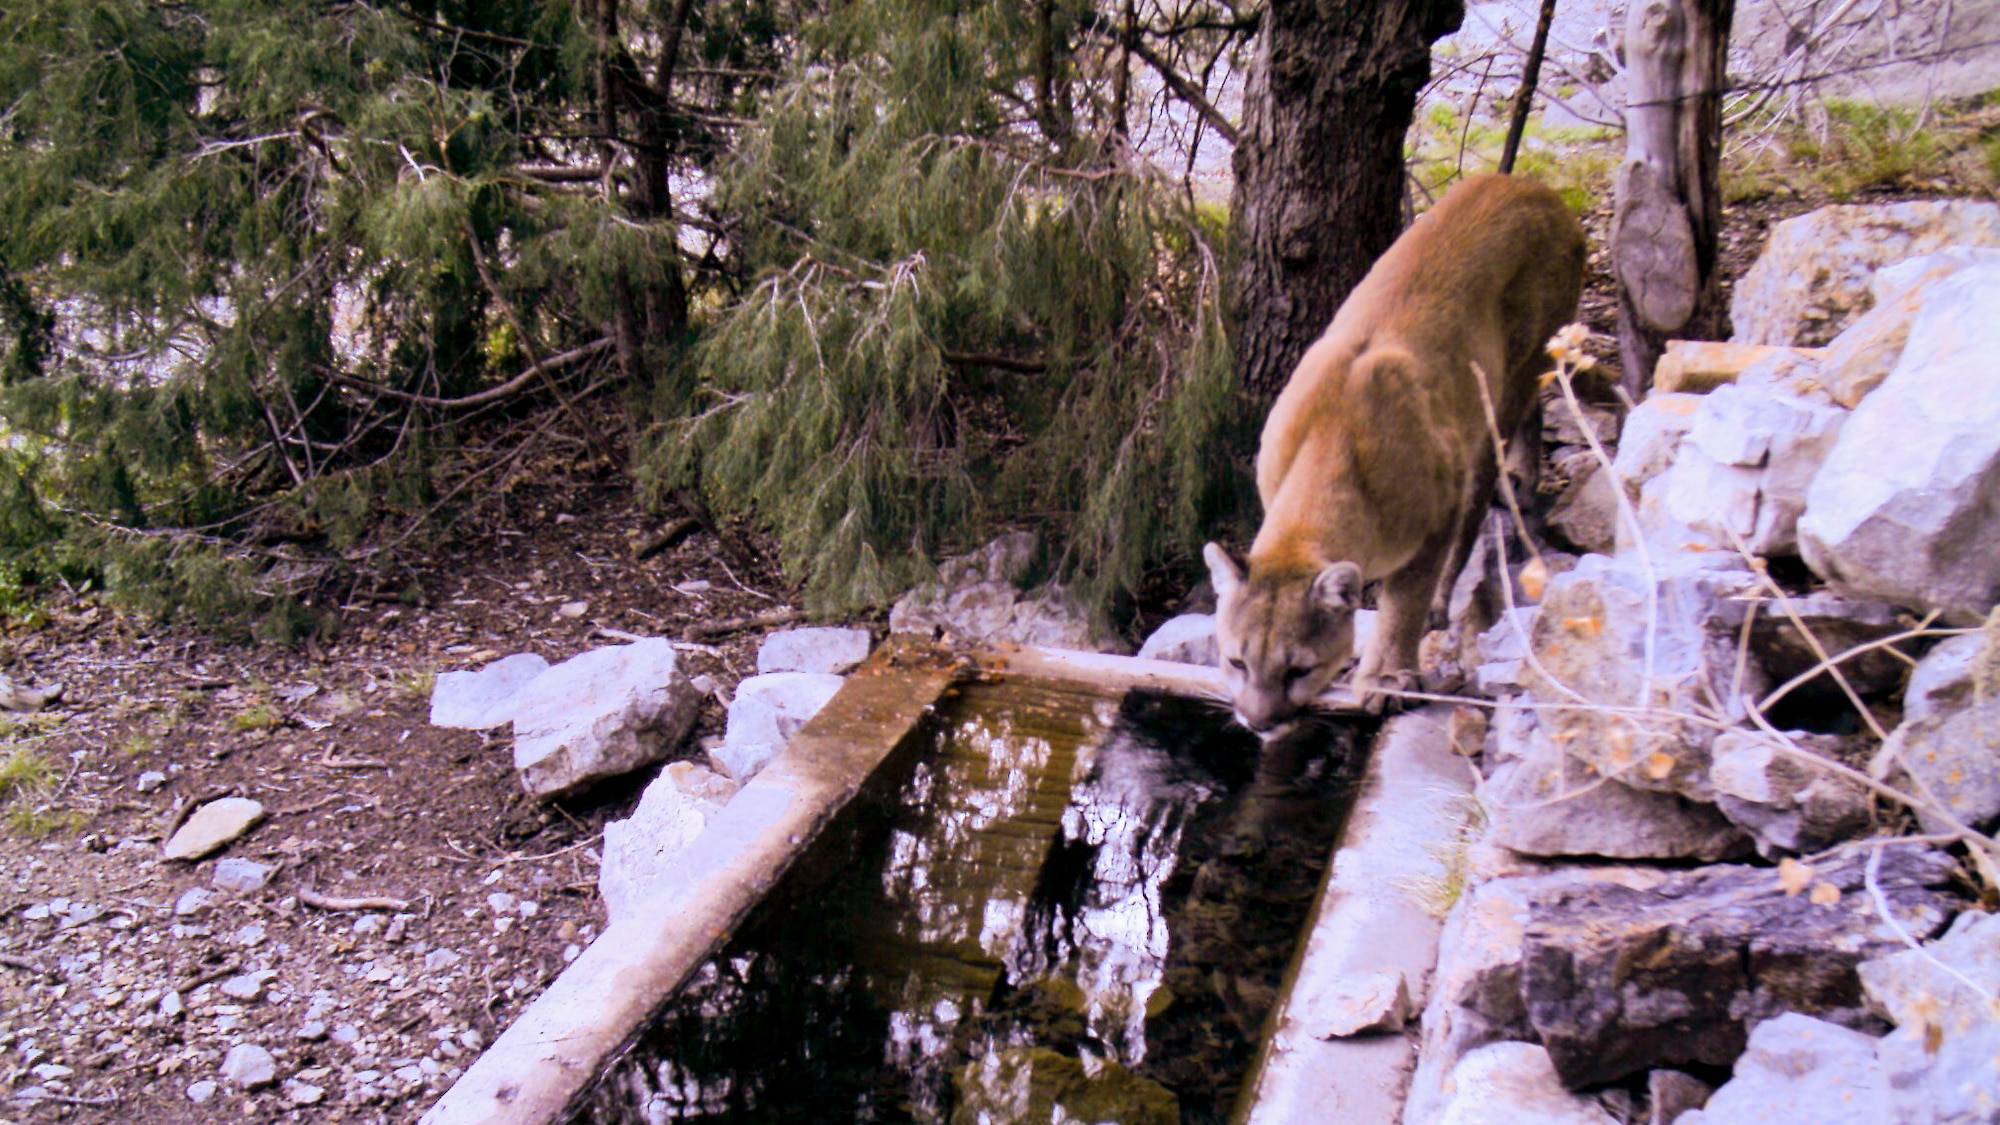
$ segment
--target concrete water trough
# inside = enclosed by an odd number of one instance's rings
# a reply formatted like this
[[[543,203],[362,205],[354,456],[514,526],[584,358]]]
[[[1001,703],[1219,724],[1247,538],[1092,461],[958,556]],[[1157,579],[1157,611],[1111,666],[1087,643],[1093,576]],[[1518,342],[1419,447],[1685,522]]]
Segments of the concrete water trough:
[[[972,1121],[1203,1121],[1395,1123],[1414,1058],[1414,1034],[1358,1012],[1405,993],[1417,1009],[1434,962],[1448,847],[1463,821],[1471,771],[1448,749],[1441,714],[1422,711],[1376,725],[1351,713],[1265,748],[1227,723],[1214,668],[1033,648],[958,654],[900,636],[886,643],[676,860],[646,904],[607,928],[422,1118],[425,1125],[520,1125],[661,1120]]]

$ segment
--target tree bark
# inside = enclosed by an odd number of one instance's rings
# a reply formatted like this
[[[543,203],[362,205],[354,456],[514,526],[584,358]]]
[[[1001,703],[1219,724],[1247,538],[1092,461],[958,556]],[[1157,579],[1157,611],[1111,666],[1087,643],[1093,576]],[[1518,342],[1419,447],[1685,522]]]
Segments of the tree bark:
[[[1619,286],[1619,332],[1623,386],[1634,400],[1644,395],[1668,338],[1717,338],[1726,326],[1716,267],[1722,209],[1719,181],[1721,111],[1728,33],[1735,0],[1639,0],[1627,11],[1626,48],[1628,63],[1627,154],[1615,177],[1611,251]]]
[[[1539,76],[1556,8],[1556,0],[1542,0],[1535,32],[1525,60],[1521,82],[1511,107],[1509,124],[1497,170],[1504,175],[1512,173],[1525,132],[1527,122],[1539,81]]]
[[[626,52],[618,19],[619,0],[598,0],[597,16],[601,55],[597,75],[600,123],[605,139],[605,180],[608,191],[617,168],[616,156],[622,148],[630,157],[630,183],[623,199],[624,210],[636,223],[648,223],[672,215],[670,148],[671,83],[683,30],[689,16],[690,0],[678,0],[671,12],[655,80],[645,81]],[[686,288],[677,252],[669,254],[651,276],[636,277],[622,268],[612,280],[614,311],[609,334],[615,342],[621,372],[627,381],[643,381],[647,374],[647,345],[678,337],[688,321]],[[621,110],[630,109],[632,135],[629,142],[620,142]]]
[[[1463,0],[1272,0],[1263,16],[1245,98],[1244,122],[1235,152],[1236,185],[1232,209],[1239,259],[1236,274],[1239,378],[1251,392],[1269,398],[1282,388],[1305,349],[1321,334],[1341,302],[1400,231],[1403,219],[1405,139],[1418,93],[1429,77],[1431,42],[1457,28],[1463,16]]]

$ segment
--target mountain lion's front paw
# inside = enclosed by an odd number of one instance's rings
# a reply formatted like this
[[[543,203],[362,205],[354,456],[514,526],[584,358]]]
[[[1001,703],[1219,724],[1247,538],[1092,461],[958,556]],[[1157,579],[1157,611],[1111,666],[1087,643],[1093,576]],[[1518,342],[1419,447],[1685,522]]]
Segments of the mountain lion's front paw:
[[[1377,674],[1359,682],[1356,694],[1362,708],[1371,715],[1392,715],[1415,706],[1417,701],[1404,699],[1393,693],[1420,691],[1421,685],[1419,674],[1409,669]]]

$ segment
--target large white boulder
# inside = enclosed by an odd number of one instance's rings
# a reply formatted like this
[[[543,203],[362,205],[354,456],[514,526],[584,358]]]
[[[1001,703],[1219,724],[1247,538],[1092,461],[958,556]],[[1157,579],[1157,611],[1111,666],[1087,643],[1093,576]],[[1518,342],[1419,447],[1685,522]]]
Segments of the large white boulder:
[[[1759,1024],[1751,1031],[1747,1048],[1735,1065],[1733,1078],[1715,1091],[1704,1109],[1683,1114],[1676,1125],[1806,1125],[1881,1125],[1896,1120],[1891,1113],[1888,1085],[1877,1057],[1877,1041],[1868,1035],[1800,1013],[1787,1013]]]
[[[1639,519],[1651,542],[1666,550],[1694,548],[1733,553],[1738,539],[1753,553],[1764,557],[1796,554],[1796,523],[1805,506],[1809,484],[1839,435],[1849,412],[1815,391],[1815,364],[1792,353],[1780,352],[1746,370],[1736,383],[1721,385],[1701,398],[1670,468],[1643,488]]]
[[[739,783],[747,782],[768,764],[797,730],[829,701],[843,683],[842,677],[826,673],[780,672],[750,677],[740,682],[730,705],[723,743],[709,752],[710,762],[717,772]]]
[[[1436,1119],[1437,1125],[1617,1125],[1618,1120],[1597,1100],[1565,1090],[1543,1048],[1530,1042],[1497,1042],[1468,1053],[1454,1068],[1447,1084],[1453,1093]]]
[[[689,732],[697,716],[703,694],[677,667],[677,658],[670,641],[652,638],[630,644],[596,649],[549,668],[522,688],[514,713],[514,763],[525,791],[540,796],[559,795],[658,761]]]
[[[1869,282],[1873,307],[1847,327],[1824,349],[1819,380],[1835,401],[1851,409],[1884,380],[1897,364],[1917,313],[1938,284],[1969,265],[2000,264],[2000,248],[1956,246],[1879,269]]]
[[[599,876],[600,894],[612,923],[631,915],[667,873],[673,860],[690,845],[737,789],[737,784],[691,762],[672,762],[648,786],[630,817],[604,824],[603,855]]]
[[[549,668],[548,662],[538,654],[525,652],[505,657],[474,671],[445,672],[437,676],[431,699],[430,722],[436,726],[466,729],[487,729],[511,722],[521,702],[523,689]]]
[[[1909,338],[1890,376],[1856,407],[1808,489],[1797,532],[1805,561],[1839,591],[1854,596],[1879,598],[1913,608],[1943,610],[1948,621],[1967,623],[1982,619],[2000,592],[2000,466],[2000,294],[2000,264],[1968,266],[1935,285],[1911,327]]]
[[[1829,206],[1774,225],[1764,253],[1736,285],[1730,308],[1735,340],[1742,343],[1813,346],[1827,343],[1858,314],[1870,307],[1869,281],[1880,267],[1957,245],[2000,246],[2000,203],[1955,199],[1882,204]]]
[[[844,673],[865,660],[872,646],[868,630],[854,628],[810,627],[789,629],[772,633],[760,643],[757,658],[757,669],[760,674],[781,672]]]
[[[1181,614],[1165,622],[1147,638],[1137,654],[1140,658],[1210,666],[1219,664],[1215,617],[1211,614]]]
[[[1067,588],[1052,582],[1029,588],[1037,574],[1040,550],[1037,538],[1027,531],[1006,534],[976,551],[940,564],[935,580],[921,584],[897,601],[889,614],[891,632],[943,632],[958,640],[1127,653],[1131,648],[1112,631],[1104,627]]]
[[[1920,951],[1908,950],[1859,964],[1858,971],[1870,1008],[1899,1026],[1879,1044],[1878,1052],[1900,1122],[1988,1122],[2000,1120],[2000,1004],[1990,998],[2000,994],[2000,916],[1970,911],[1960,915],[1947,933]]]
[[[1976,825],[2000,816],[2000,682],[2000,652],[1994,652],[1986,633],[1973,633],[1944,641],[1917,665],[1906,692],[1904,720],[1891,734],[1883,752],[1901,769],[1920,779],[1959,822]],[[1921,808],[1918,815],[1928,832],[1947,832],[1948,822]]]

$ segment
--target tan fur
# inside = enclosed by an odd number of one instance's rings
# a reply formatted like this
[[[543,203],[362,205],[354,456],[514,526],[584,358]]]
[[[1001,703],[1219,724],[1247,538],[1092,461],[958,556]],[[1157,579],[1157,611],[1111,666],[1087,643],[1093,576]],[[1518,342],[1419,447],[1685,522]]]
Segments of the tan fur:
[[[1316,696],[1353,657],[1353,618],[1362,581],[1382,580],[1378,629],[1355,674],[1357,691],[1414,684],[1417,650],[1434,603],[1457,577],[1492,494],[1497,467],[1473,363],[1484,370],[1502,434],[1539,433],[1538,377],[1550,367],[1544,344],[1577,310],[1585,253],[1583,229],[1553,191],[1529,181],[1494,174],[1462,181],[1397,240],[1344,302],[1323,336],[1309,349],[1268,415],[1257,462],[1257,482],[1266,517],[1249,553],[1247,574],[1214,543],[1204,551],[1218,592],[1218,641],[1239,718],[1260,731],[1280,723]]]

